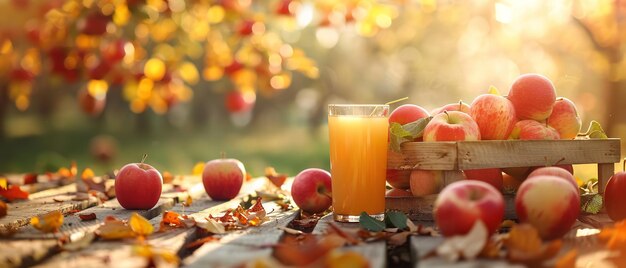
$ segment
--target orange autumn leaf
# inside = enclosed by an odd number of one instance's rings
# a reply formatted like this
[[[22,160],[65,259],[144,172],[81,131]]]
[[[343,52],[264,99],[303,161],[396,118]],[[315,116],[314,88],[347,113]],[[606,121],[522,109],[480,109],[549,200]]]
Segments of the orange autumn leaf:
[[[0,195],[7,199],[10,203],[11,202],[18,199],[28,199],[29,195],[29,193],[22,190],[19,186],[15,185],[11,185],[6,189],[0,189]]]
[[[143,245],[139,246],[135,246],[133,249],[134,254],[146,258],[148,261],[148,263],[151,263],[158,267],[161,265],[156,265],[160,262],[164,262],[178,266],[180,260],[178,256],[173,252],[169,250],[161,249],[156,249],[149,245]]]
[[[245,225],[249,224],[248,223],[248,218],[249,214],[240,204],[233,212],[233,216],[238,220],[240,224]]]
[[[162,174],[163,183],[165,184],[172,183],[174,179],[174,176],[168,171],[164,171]]]
[[[34,217],[30,219],[30,224],[35,228],[42,232],[46,233],[57,232],[60,228],[63,223],[64,218],[63,214],[59,211],[53,211],[43,215]]]
[[[368,260],[362,255],[356,252],[350,251],[345,252],[333,252],[330,254],[328,254],[325,260],[325,267],[334,268],[350,267],[357,268],[361,267],[364,268],[370,267]]]
[[[555,240],[545,243],[543,243],[536,229],[532,226],[528,224],[520,224],[512,227],[507,237],[503,241],[508,250],[506,255],[511,262],[523,263],[529,265],[537,265],[542,263],[546,260],[550,259],[557,255],[562,246],[562,240]]]
[[[205,164],[204,162],[197,162],[194,166],[192,170],[192,175],[201,175],[203,172]]]
[[[163,232],[171,228],[185,228],[194,226],[196,223],[195,219],[191,217],[183,216],[175,212],[171,211],[166,211],[163,215],[162,219],[159,225],[159,232]]]
[[[283,174],[278,174],[275,169],[274,167],[266,167],[265,170],[265,175],[272,183],[274,185],[279,188],[283,185],[286,180],[288,176],[289,175]]]
[[[142,216],[136,213],[133,213],[130,218],[129,221],[129,225],[131,228],[137,235],[142,236],[147,236],[153,233],[154,232],[154,228],[147,219],[146,219]]]
[[[0,201],[0,218],[1,218],[7,215],[8,209],[7,204],[2,201]]]
[[[189,194],[188,194],[186,199],[185,202],[184,202],[181,204],[185,207],[188,207],[192,205],[193,201],[193,200]]]
[[[91,179],[96,176],[95,175],[95,174],[91,168],[84,168],[86,169],[82,172],[81,177],[84,180]]]
[[[613,226],[609,226],[602,229],[598,235],[599,239],[606,244],[607,249],[613,250],[626,248],[626,220],[621,220],[623,221],[616,222]]]
[[[24,185],[33,184],[37,182],[38,178],[38,174],[36,173],[28,173],[24,175],[23,179],[23,183]]]
[[[197,240],[191,242],[186,245],[185,247],[189,249],[190,248],[195,248],[200,246],[206,243],[211,242],[219,241],[221,239],[218,237],[210,236],[206,236],[208,237],[201,238]]]
[[[333,249],[343,244],[332,242],[335,240],[310,234],[297,235],[299,236],[288,235],[278,244],[274,248],[273,256],[284,265],[293,266],[307,266],[321,259]],[[331,235],[334,237],[339,237],[335,235]]]
[[[96,234],[102,238],[108,240],[113,240],[136,237],[137,235],[127,223],[116,218],[112,216],[107,216],[105,219],[103,224],[96,230]]]
[[[6,190],[8,186],[7,179],[6,177],[0,177],[0,190]]]
[[[559,258],[555,265],[555,268],[571,268],[576,267],[576,262],[578,254],[577,250],[575,249],[571,249],[564,255]]]

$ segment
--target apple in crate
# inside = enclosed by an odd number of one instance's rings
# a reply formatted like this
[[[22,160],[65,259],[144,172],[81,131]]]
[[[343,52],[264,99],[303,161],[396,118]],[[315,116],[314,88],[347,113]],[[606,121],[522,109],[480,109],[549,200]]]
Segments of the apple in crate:
[[[542,75],[529,73],[519,76],[514,82],[511,87],[507,97],[511,102],[515,108],[516,116],[521,120],[530,119],[540,121],[542,121],[548,118],[552,112],[556,99],[556,91],[551,81]]]
[[[246,174],[244,164],[236,159],[217,159],[206,162],[202,174],[202,179],[205,190],[211,199],[216,200],[228,200],[232,199],[238,195],[243,184]]]
[[[560,139],[559,133],[555,129],[544,123],[539,122],[534,120],[521,120],[516,123],[513,130],[510,135],[508,139],[531,140],[555,140]]]
[[[424,130],[423,140],[426,142],[435,141],[465,141],[480,140],[481,136],[478,126],[474,120],[467,114],[459,111],[443,111],[445,112],[433,116],[432,120],[427,125]]]
[[[559,97],[556,101],[553,107],[552,113],[550,115],[547,120],[548,125],[553,128],[557,130],[560,135],[560,139],[572,139],[576,138],[579,132],[582,125],[581,119],[577,111],[574,103],[568,99],[563,97]]]
[[[332,204],[332,191],[331,174],[326,170],[315,168],[309,168],[300,172],[294,179],[291,190],[292,197],[297,206],[304,211],[311,213],[320,213],[328,209]]]
[[[503,140],[508,138],[517,120],[515,110],[512,103],[507,99],[501,96],[492,94],[483,94],[475,98],[471,105],[470,112],[469,113],[479,127],[482,140]]]
[[[606,209],[608,216],[614,221],[620,221],[626,219],[626,194],[624,194],[626,191],[626,172],[622,171],[614,174],[608,181],[603,198],[603,203]]]
[[[580,196],[578,190],[572,186],[571,182],[557,176],[541,175],[537,175],[526,179],[519,188],[515,200],[515,205],[517,216],[522,223],[529,223],[537,229],[541,237],[545,240],[550,240],[559,238],[568,232],[578,217],[580,209]]]
[[[413,170],[410,174],[410,190],[413,196],[422,197],[428,195],[435,194],[440,191],[440,189],[443,183],[443,171],[437,170]]]
[[[441,107],[432,110],[430,114],[432,115],[436,115],[437,114],[442,113],[445,111],[460,111],[469,114],[470,108],[469,104],[466,103],[462,101],[458,101],[460,102],[447,104]]]
[[[115,191],[117,199],[121,206],[127,209],[136,209],[145,210],[150,209],[156,205],[161,195],[162,189],[162,177],[158,170],[142,161],[141,163],[131,163],[124,166],[119,170],[115,180]]]
[[[409,189],[409,179],[411,171],[412,170],[389,169],[389,167],[386,171],[386,180],[392,187],[396,188],[405,189]],[[404,155],[401,153],[393,151],[395,150],[388,149],[387,156],[388,154],[388,160],[393,161],[404,161]]]
[[[532,170],[526,178],[530,178],[536,176],[544,175],[560,177],[568,182],[579,192],[579,187],[573,175],[573,171],[569,169],[558,166],[553,166],[551,167],[540,167]],[[562,165],[566,167],[572,167],[571,165]]]
[[[430,116],[427,110],[417,105],[411,104],[405,104],[400,106],[393,110],[389,117],[389,123],[394,123],[392,122],[398,123],[402,125],[416,121],[416,120]]]
[[[434,215],[435,221],[441,232],[445,236],[466,235],[474,225],[476,221],[482,221],[487,228],[489,234],[494,233],[500,225],[504,215],[504,200],[502,194],[492,186],[482,181],[468,180],[462,180],[450,184],[440,192],[434,204]]]
[[[502,170],[499,168],[489,168],[485,169],[481,169],[465,170],[463,171],[465,175],[466,179],[472,180],[476,180],[485,182],[489,184],[500,191],[504,190],[503,189],[503,181]]]

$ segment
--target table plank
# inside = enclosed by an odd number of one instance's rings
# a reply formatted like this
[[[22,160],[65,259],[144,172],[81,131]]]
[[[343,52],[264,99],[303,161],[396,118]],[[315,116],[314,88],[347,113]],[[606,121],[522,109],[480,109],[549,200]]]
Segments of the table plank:
[[[355,252],[360,254],[368,260],[371,267],[386,267],[387,258],[386,256],[387,252],[386,243],[385,241],[376,241],[378,242],[367,243],[359,245],[351,246],[347,246],[339,249],[339,251],[350,251]],[[319,220],[312,233],[315,234],[321,234],[325,232],[329,227],[329,223],[332,222],[338,226],[343,229],[359,229],[360,227],[358,223],[347,223],[335,222],[333,219],[333,214],[331,213],[326,215]]]

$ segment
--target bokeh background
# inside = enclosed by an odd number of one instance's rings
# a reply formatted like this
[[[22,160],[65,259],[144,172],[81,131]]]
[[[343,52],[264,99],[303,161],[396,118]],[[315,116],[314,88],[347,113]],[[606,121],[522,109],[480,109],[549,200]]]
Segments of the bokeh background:
[[[470,102],[493,85],[505,94],[517,75],[530,72],[541,73],[554,81],[558,95],[574,100],[583,119],[583,129],[592,120],[598,120],[611,137],[622,137],[626,132],[626,113],[622,111],[626,95],[626,0],[496,0],[451,1],[447,0],[350,0],[346,1],[270,0],[0,0],[0,173],[54,171],[74,160],[81,166],[104,172],[141,159],[144,152],[149,155],[147,162],[162,170],[180,174],[190,173],[195,163],[220,157],[221,153],[242,160],[253,176],[261,176],[266,166],[274,166],[278,171],[293,175],[307,167],[329,168],[326,114],[328,103],[381,103],[408,96],[408,102],[430,109],[459,100]]]

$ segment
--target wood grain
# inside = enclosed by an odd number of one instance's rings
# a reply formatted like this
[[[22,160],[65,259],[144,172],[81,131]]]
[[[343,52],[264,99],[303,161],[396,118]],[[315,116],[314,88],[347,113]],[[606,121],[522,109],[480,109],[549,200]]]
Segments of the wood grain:
[[[472,141],[450,142],[409,142],[402,144],[402,155],[390,157],[388,161],[388,168],[395,169],[463,170],[467,169],[519,167],[552,165],[557,163],[562,164],[605,163],[615,163],[620,161],[620,139],[590,139],[588,140],[532,140],[528,141],[510,140]]]

